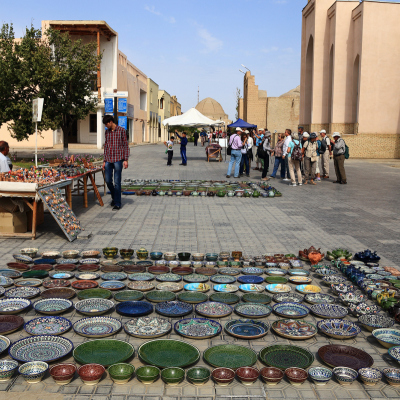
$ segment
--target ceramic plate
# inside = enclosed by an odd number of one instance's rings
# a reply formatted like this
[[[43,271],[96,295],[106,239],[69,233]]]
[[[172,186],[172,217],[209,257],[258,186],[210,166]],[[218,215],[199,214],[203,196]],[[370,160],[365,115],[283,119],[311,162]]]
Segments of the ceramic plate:
[[[134,355],[135,351],[133,346],[125,341],[112,339],[98,339],[85,342],[76,347],[73,353],[74,359],[81,364],[87,364],[94,363],[102,365],[105,367],[115,364],[124,362]]]
[[[221,318],[229,315],[232,313],[233,309],[232,307],[226,304],[217,302],[214,302],[210,301],[212,302],[207,302],[201,303],[195,306],[195,309],[198,314],[208,317],[215,318]]]
[[[317,322],[318,329],[328,336],[332,337],[335,339],[348,339],[356,337],[361,331],[361,328],[356,324],[351,321],[343,319],[328,319]]]
[[[173,301],[177,298],[176,297],[175,293],[168,291],[153,291],[146,293],[145,298],[146,296],[146,300],[157,303],[162,302],[169,301]]]
[[[272,310],[272,308],[268,305],[263,304],[247,303],[242,303],[235,306],[235,312],[240,315],[245,317],[252,318],[261,318],[266,317],[271,314]]]
[[[210,290],[210,285],[203,283],[189,283],[191,284],[186,284],[184,287],[185,290],[190,291],[206,292]]]
[[[227,304],[235,304],[239,302],[241,298],[237,295],[233,293],[225,293],[219,292],[221,293],[214,293],[209,296],[210,301],[219,302]]]
[[[44,314],[54,315],[62,313],[71,308],[73,304],[71,300],[60,298],[49,298],[41,300],[35,302],[33,306],[36,312]]]
[[[86,259],[81,259],[80,262],[82,264],[97,264],[101,261],[99,259],[95,258],[84,258]]]
[[[40,293],[40,289],[35,287],[17,287],[7,290],[3,295],[7,298],[24,298],[28,299],[32,298],[36,296]]]
[[[245,275],[238,278],[238,282],[242,283],[243,284],[254,284],[258,285],[262,283],[263,283],[264,279],[262,277],[258,276],[249,275]]]
[[[206,294],[199,292],[183,292],[178,295],[178,300],[181,301],[192,304],[196,304],[204,302],[208,300],[208,296]]]
[[[276,293],[287,293],[291,291],[291,289],[289,285],[285,284],[270,284],[266,286],[265,289],[271,293],[275,294]]]
[[[15,279],[19,278],[23,275],[21,273],[15,270],[5,269],[0,269],[0,276],[9,277],[7,278]]]
[[[13,254],[13,257],[16,261],[27,264],[33,263],[33,259],[30,257],[25,255],[17,254]]]
[[[184,281],[190,283],[201,283],[208,282],[209,278],[208,276],[194,273],[184,276],[183,279]],[[226,278],[233,279],[233,283],[235,280],[235,278],[230,277],[226,277]],[[216,282],[219,283],[229,283],[232,281],[228,282],[227,281],[225,282]],[[214,282],[212,277],[211,281],[212,280]]]
[[[230,284],[219,284],[213,286],[213,290],[217,292],[232,293],[233,293],[239,290],[238,286]]]
[[[144,298],[144,297],[143,293],[139,291],[129,290],[125,290],[114,294],[114,298],[115,300],[120,302],[127,301],[138,301]]]
[[[27,333],[31,335],[58,335],[63,334],[71,328],[72,324],[68,319],[62,317],[51,316],[47,317],[41,317],[33,319],[28,322],[24,324],[24,328]]]
[[[68,280],[62,279],[53,279],[51,280],[43,281],[43,286],[47,289],[61,287],[66,287],[70,286],[70,282]]]
[[[338,366],[351,368],[357,371],[362,368],[368,368],[372,366],[374,362],[373,358],[367,353],[360,349],[351,346],[339,345],[326,345],[319,348],[318,353],[319,357],[328,365],[333,368]]]
[[[218,270],[219,274],[225,275],[229,275],[233,276],[238,275],[240,274],[240,270],[236,268],[232,268],[226,267],[228,268],[221,268]]]
[[[155,277],[155,275],[151,273],[146,273],[137,273],[131,274],[128,276],[129,280],[136,281],[150,281],[154,279]]]
[[[9,348],[9,355],[16,360],[25,363],[25,362],[38,361],[48,362],[55,361],[69,354],[74,347],[71,341],[63,337],[48,335],[42,335],[38,336],[33,336],[18,340]]]
[[[134,290],[138,290],[143,292],[153,290],[155,286],[154,285],[153,283],[146,281],[134,281],[127,284],[128,288]]]
[[[288,271],[289,275],[294,276],[309,276],[309,271],[302,269],[293,269]]]
[[[59,263],[60,264],[76,264],[80,261],[77,259],[65,258],[67,259],[60,260]],[[56,261],[54,259],[54,265]],[[35,259],[34,263],[36,261]]]
[[[117,333],[121,328],[122,325],[120,321],[114,318],[110,317],[88,317],[80,320],[74,323],[73,328],[75,332],[82,336],[93,338],[100,338],[110,336]]]
[[[292,318],[303,318],[307,316],[311,310],[306,306],[298,303],[282,302],[277,304],[273,305],[273,310],[278,316]]]
[[[175,332],[181,335],[181,336],[193,339],[201,339],[210,338],[220,334],[222,329],[221,325],[217,322],[209,319],[201,318],[186,318],[188,319],[183,319],[175,323],[174,328]]]
[[[123,325],[125,332],[134,337],[142,338],[146,339],[159,337],[169,333],[172,327],[170,322],[166,319],[158,317],[141,317],[130,320]]]
[[[109,280],[114,281],[118,281],[125,280],[128,276],[126,273],[122,272],[108,272],[101,275],[101,279],[108,281]]]
[[[390,328],[395,324],[395,320],[386,316],[386,315],[381,314],[371,315],[366,314],[368,315],[362,315],[359,317],[359,321],[367,330],[372,331],[375,329],[386,328]]]
[[[304,296],[296,293],[277,293],[279,294],[275,294],[273,297],[274,302],[278,303],[285,302],[296,303],[300,303],[304,300]]]
[[[243,295],[242,294],[241,300],[245,302],[256,303],[263,304],[267,304],[271,302],[272,298],[266,294],[262,293],[247,293]]]
[[[171,273],[166,273],[168,274],[162,274],[157,276],[156,279],[161,282],[180,282],[182,279],[183,278],[179,275]]]
[[[14,282],[13,279],[9,278],[10,277],[0,276],[0,286],[5,287],[7,287],[13,285]]]
[[[155,311],[161,315],[174,318],[185,316],[193,311],[193,307],[191,304],[179,301],[167,301],[165,302],[157,303],[155,307]]]
[[[277,334],[285,338],[293,340],[305,340],[311,338],[317,334],[317,328],[315,325],[305,321],[287,319],[280,320],[274,321],[271,327]]]
[[[323,318],[344,318],[348,313],[348,312],[347,308],[339,305],[330,304],[326,304],[325,303],[321,304],[315,304],[311,306],[310,305],[310,310],[317,316]]]
[[[22,280],[15,282],[15,286],[18,287],[30,286],[33,287],[38,287],[41,285],[43,281],[39,279],[22,279]],[[0,290],[5,288],[3,288],[0,284]]]
[[[263,274],[264,270],[260,268],[252,267],[244,267],[246,268],[242,268],[241,273],[247,275],[256,275],[258,276]]]
[[[99,299],[109,299],[111,296],[111,291],[110,291],[106,289],[99,288],[96,288],[92,289],[87,289],[80,291],[77,295],[78,299],[81,300],[98,298]]]
[[[259,353],[259,357],[262,362],[269,366],[275,367],[284,370],[291,367],[295,367],[305,369],[309,367],[313,363],[314,359],[314,355],[306,349],[297,346],[291,345],[285,345],[280,344],[264,347]]]
[[[268,322],[264,322],[256,320],[248,319],[239,319],[237,320],[232,320],[226,323],[224,328],[226,332],[232,336],[245,340],[257,339],[262,337],[266,335],[270,328]]]
[[[163,339],[157,339],[145,343],[140,346],[138,350],[138,353],[141,359],[147,364],[156,366],[161,368],[174,367],[180,367],[182,368],[195,363],[200,359],[200,351],[194,346],[181,340]]]
[[[308,277],[302,276],[293,276],[289,278],[290,283],[297,284],[308,284],[312,282],[312,279]]]
[[[214,276],[210,278],[211,282],[218,284],[231,284],[235,282],[236,280],[236,278],[232,276],[226,275],[214,275]],[[399,282],[400,284],[400,281]]]
[[[164,282],[166,283],[161,283],[157,285],[156,289],[159,290],[165,291],[178,292],[182,290],[183,289],[183,285],[179,283],[169,282]]]
[[[264,287],[262,285],[254,284],[241,284],[239,287],[240,290],[246,293],[259,293],[263,291],[264,291]]]
[[[70,279],[74,277],[75,276],[74,273],[70,272],[63,271],[65,272],[58,271],[54,271],[49,273],[50,278],[55,279]]]
[[[122,282],[118,281],[114,281],[110,280],[111,281],[106,281],[101,283],[99,286],[101,288],[113,291],[120,290],[124,289],[126,286],[126,284]]]
[[[153,305],[145,301],[124,301],[126,302],[121,302],[116,306],[116,310],[118,314],[130,317],[136,317],[145,316],[153,312]]]
[[[332,296],[327,294],[317,293],[315,294],[309,294],[305,295],[304,300],[311,304],[319,304],[323,303],[330,304],[334,303],[336,299]]]
[[[81,272],[83,273],[79,273],[75,274],[76,279],[81,280],[94,280],[99,279],[100,275],[100,274],[93,272],[89,273],[87,272]]]
[[[93,316],[97,316],[105,313],[113,309],[114,304],[111,300],[96,298],[91,298],[89,299],[81,300],[74,305],[75,309],[79,312],[85,315]]]
[[[24,319],[22,317],[13,315],[0,315],[0,335],[4,335],[9,334],[15,331],[21,327],[24,323]]]
[[[232,369],[236,370],[238,368],[247,366],[251,366],[255,364],[257,360],[257,354],[251,349],[247,347],[231,344],[216,345],[218,346],[209,347],[203,354],[204,360],[208,363],[214,367],[223,367]]]

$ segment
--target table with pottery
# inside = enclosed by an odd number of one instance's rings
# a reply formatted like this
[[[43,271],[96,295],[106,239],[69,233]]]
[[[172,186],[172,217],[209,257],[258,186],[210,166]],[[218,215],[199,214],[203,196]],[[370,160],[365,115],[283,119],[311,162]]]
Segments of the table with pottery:
[[[62,252],[30,248],[21,250],[0,271],[0,390],[15,390],[36,383],[46,388],[88,386],[109,388],[120,393],[180,395],[189,393],[194,396],[235,395],[261,396],[267,392],[291,387],[300,393],[302,389],[334,390],[337,384],[349,391],[391,388],[400,394],[400,278],[400,270],[379,265],[380,256],[367,249],[353,255],[343,248],[324,252],[313,247],[291,254],[267,254],[247,256],[244,251],[213,253],[166,253],[111,247],[100,250],[69,250]],[[73,393],[60,388],[60,393]]]

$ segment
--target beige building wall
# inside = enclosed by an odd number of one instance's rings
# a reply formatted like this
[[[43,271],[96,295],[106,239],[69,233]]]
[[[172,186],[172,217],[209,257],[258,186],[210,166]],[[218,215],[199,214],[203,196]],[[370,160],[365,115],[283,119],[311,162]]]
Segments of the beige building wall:
[[[238,105],[238,118],[240,119],[244,119],[244,102],[243,98],[239,98]]]
[[[147,109],[147,119],[149,135],[149,139],[150,143],[157,143],[160,139],[158,134],[159,132],[159,125],[158,102],[158,93],[159,87],[157,83],[150,78],[148,78],[147,81],[148,90]]]
[[[177,116],[182,114],[181,109],[181,105],[178,101],[176,96],[171,96],[170,101],[171,101],[170,106],[170,116]]]
[[[159,90],[158,93],[158,111],[160,118],[160,122],[170,117],[171,107],[170,105],[171,101],[171,97],[167,91],[163,90]],[[164,126],[161,122],[159,130],[160,129],[159,133],[160,141],[164,142],[164,141],[168,140],[168,125]]]
[[[299,97],[269,97],[267,105],[267,126],[269,131],[272,132],[282,133],[285,132],[285,129],[291,129],[293,133],[297,131],[299,120],[299,115],[300,101]]]

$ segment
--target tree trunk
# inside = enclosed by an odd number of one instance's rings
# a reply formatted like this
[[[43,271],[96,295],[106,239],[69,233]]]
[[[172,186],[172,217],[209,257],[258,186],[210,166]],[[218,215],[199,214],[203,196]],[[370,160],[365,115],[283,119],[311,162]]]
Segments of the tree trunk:
[[[68,157],[68,143],[69,129],[65,126],[62,127],[63,135],[63,158]]]

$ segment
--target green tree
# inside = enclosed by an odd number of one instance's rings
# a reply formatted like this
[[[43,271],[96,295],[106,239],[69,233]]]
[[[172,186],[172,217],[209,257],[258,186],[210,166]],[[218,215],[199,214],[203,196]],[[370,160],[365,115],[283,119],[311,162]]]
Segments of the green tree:
[[[237,86],[236,91],[236,111],[235,115],[236,121],[239,117],[239,102],[241,95],[241,91]]]

